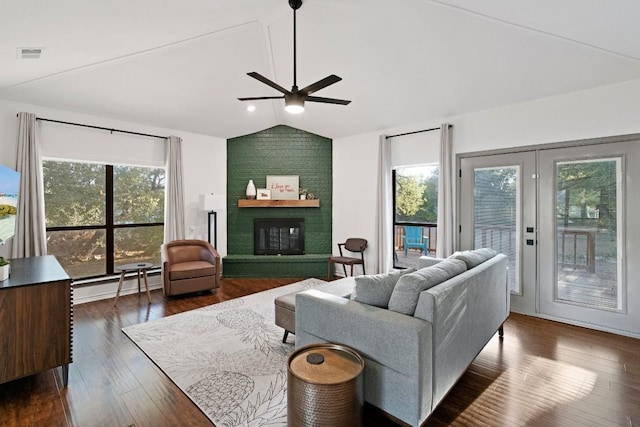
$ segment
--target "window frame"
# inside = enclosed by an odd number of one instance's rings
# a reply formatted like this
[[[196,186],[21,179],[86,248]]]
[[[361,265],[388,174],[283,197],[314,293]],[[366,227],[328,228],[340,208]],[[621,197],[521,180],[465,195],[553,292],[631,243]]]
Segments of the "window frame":
[[[405,269],[410,267],[398,265],[398,259],[395,246],[396,227],[413,226],[420,226],[424,227],[437,228],[437,223],[429,222],[421,222],[397,220],[396,188],[397,180],[397,168],[393,167],[391,171],[392,197],[392,210],[393,214],[392,223],[392,237],[391,241],[393,254],[393,269]],[[419,168],[419,165],[415,166]]]
[[[105,274],[101,275],[88,276],[79,278],[76,280],[87,280],[104,278],[115,274],[115,234],[118,229],[164,226],[164,222],[116,224],[114,222],[114,165],[102,163],[105,168],[105,225],[100,224],[77,226],[58,226],[46,227],[46,232],[69,231],[94,230],[105,230],[105,243],[106,269]],[[162,169],[166,172],[165,168],[149,166],[144,166],[122,165],[122,166],[153,169]],[[43,159],[43,162],[59,162],[65,160],[51,159]],[[68,161],[71,163],[90,163],[81,161]],[[154,266],[155,269],[161,266]]]

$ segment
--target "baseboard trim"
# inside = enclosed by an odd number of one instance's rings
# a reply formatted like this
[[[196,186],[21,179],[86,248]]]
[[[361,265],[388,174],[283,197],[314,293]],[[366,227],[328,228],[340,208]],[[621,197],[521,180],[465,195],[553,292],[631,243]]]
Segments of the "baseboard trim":
[[[525,311],[511,309],[511,312],[524,315],[543,319],[580,327],[614,334],[633,338],[640,339],[640,334],[629,331],[621,330],[613,328],[604,327],[600,325],[589,323],[576,321],[568,319],[547,315],[540,313],[532,313]]]
[[[74,292],[73,305],[82,304],[107,299],[114,298],[117,292],[118,282],[114,281],[115,282],[99,283],[90,285],[86,284],[80,287],[74,288]],[[123,287],[120,293],[120,296],[134,294],[138,292],[137,281],[134,277],[132,280],[125,280]],[[157,280],[152,280],[149,277],[149,291],[153,290],[162,289],[162,285],[160,281],[160,276],[156,276]],[[141,290],[141,296],[145,293],[144,283],[142,283]]]

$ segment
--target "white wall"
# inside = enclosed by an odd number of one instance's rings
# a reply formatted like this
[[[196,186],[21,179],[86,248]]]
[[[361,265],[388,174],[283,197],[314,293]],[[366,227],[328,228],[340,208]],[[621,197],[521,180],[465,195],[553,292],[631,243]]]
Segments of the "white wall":
[[[201,210],[201,196],[206,193],[226,194],[226,143],[225,139],[139,124],[31,105],[0,101],[0,163],[12,168],[16,167],[17,143],[17,113],[21,111],[35,113],[38,117],[119,129],[162,136],[176,135],[183,139],[183,155],[185,216],[185,235],[189,238],[198,238],[207,239],[207,213]],[[115,295],[116,283],[97,286],[78,288],[75,293],[76,301],[96,299]],[[218,215],[218,249],[222,257],[227,253],[226,238],[226,215]],[[78,144],[74,138],[79,128],[62,125],[45,124],[49,126],[56,126],[57,135],[63,140],[66,131],[70,137],[69,144]],[[97,140],[104,141],[103,131],[92,131],[84,133],[88,139],[93,134]],[[0,248],[0,255],[8,256],[10,252],[8,244]],[[151,280],[155,287],[159,287],[159,276],[153,276]],[[60,157],[69,158],[68,152],[60,147]],[[47,155],[56,156],[55,149],[49,146]],[[134,158],[131,163],[147,164],[144,158],[137,162]],[[127,284],[127,290],[133,289],[133,281]],[[149,145],[148,141],[142,143]]]
[[[375,217],[379,134],[388,135],[436,127],[445,122],[453,124],[452,135],[454,158],[457,154],[489,150],[635,133],[640,133],[640,79],[627,82],[538,100],[464,115],[443,118],[391,129],[382,129],[378,131],[334,140],[333,149],[334,162],[333,201],[334,210],[333,223],[333,248],[347,237],[358,235],[368,239],[370,243],[366,260],[370,272],[377,272],[376,254],[377,249]],[[353,171],[358,171],[357,179]]]
[[[366,273],[376,273],[376,213],[377,209],[376,194],[378,175],[378,134],[365,134],[333,141],[333,198],[332,251],[337,254],[337,243],[343,243],[346,238],[353,237],[366,238],[370,247],[365,251],[365,264],[368,268]],[[354,274],[361,274],[357,265]],[[336,274],[340,276],[340,269],[336,269]]]

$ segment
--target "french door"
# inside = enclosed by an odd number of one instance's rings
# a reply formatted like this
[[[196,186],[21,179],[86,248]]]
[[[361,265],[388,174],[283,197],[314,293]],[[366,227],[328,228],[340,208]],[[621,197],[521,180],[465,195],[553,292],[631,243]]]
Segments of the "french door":
[[[634,336],[640,336],[640,278],[640,225],[633,214],[640,211],[640,197],[635,196],[640,178],[640,160],[640,140],[560,148],[542,149],[515,153],[462,158],[460,184],[460,247],[464,249],[483,247],[491,247],[508,255],[512,310]]]
[[[465,158],[461,161],[460,192],[460,248],[467,249],[489,247],[508,256],[508,279],[511,292],[511,307],[514,312],[531,312],[535,310],[536,264],[536,218],[535,191],[536,155],[534,151],[514,154],[507,154]]]

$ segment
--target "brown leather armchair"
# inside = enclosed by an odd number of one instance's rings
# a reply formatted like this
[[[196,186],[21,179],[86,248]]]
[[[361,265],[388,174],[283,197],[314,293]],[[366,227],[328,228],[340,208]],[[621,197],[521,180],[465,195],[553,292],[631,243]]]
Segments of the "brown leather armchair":
[[[220,284],[220,257],[217,251],[210,243],[200,240],[178,240],[164,244],[162,250],[163,261],[162,268],[164,294],[168,296],[186,293],[217,289]]]

